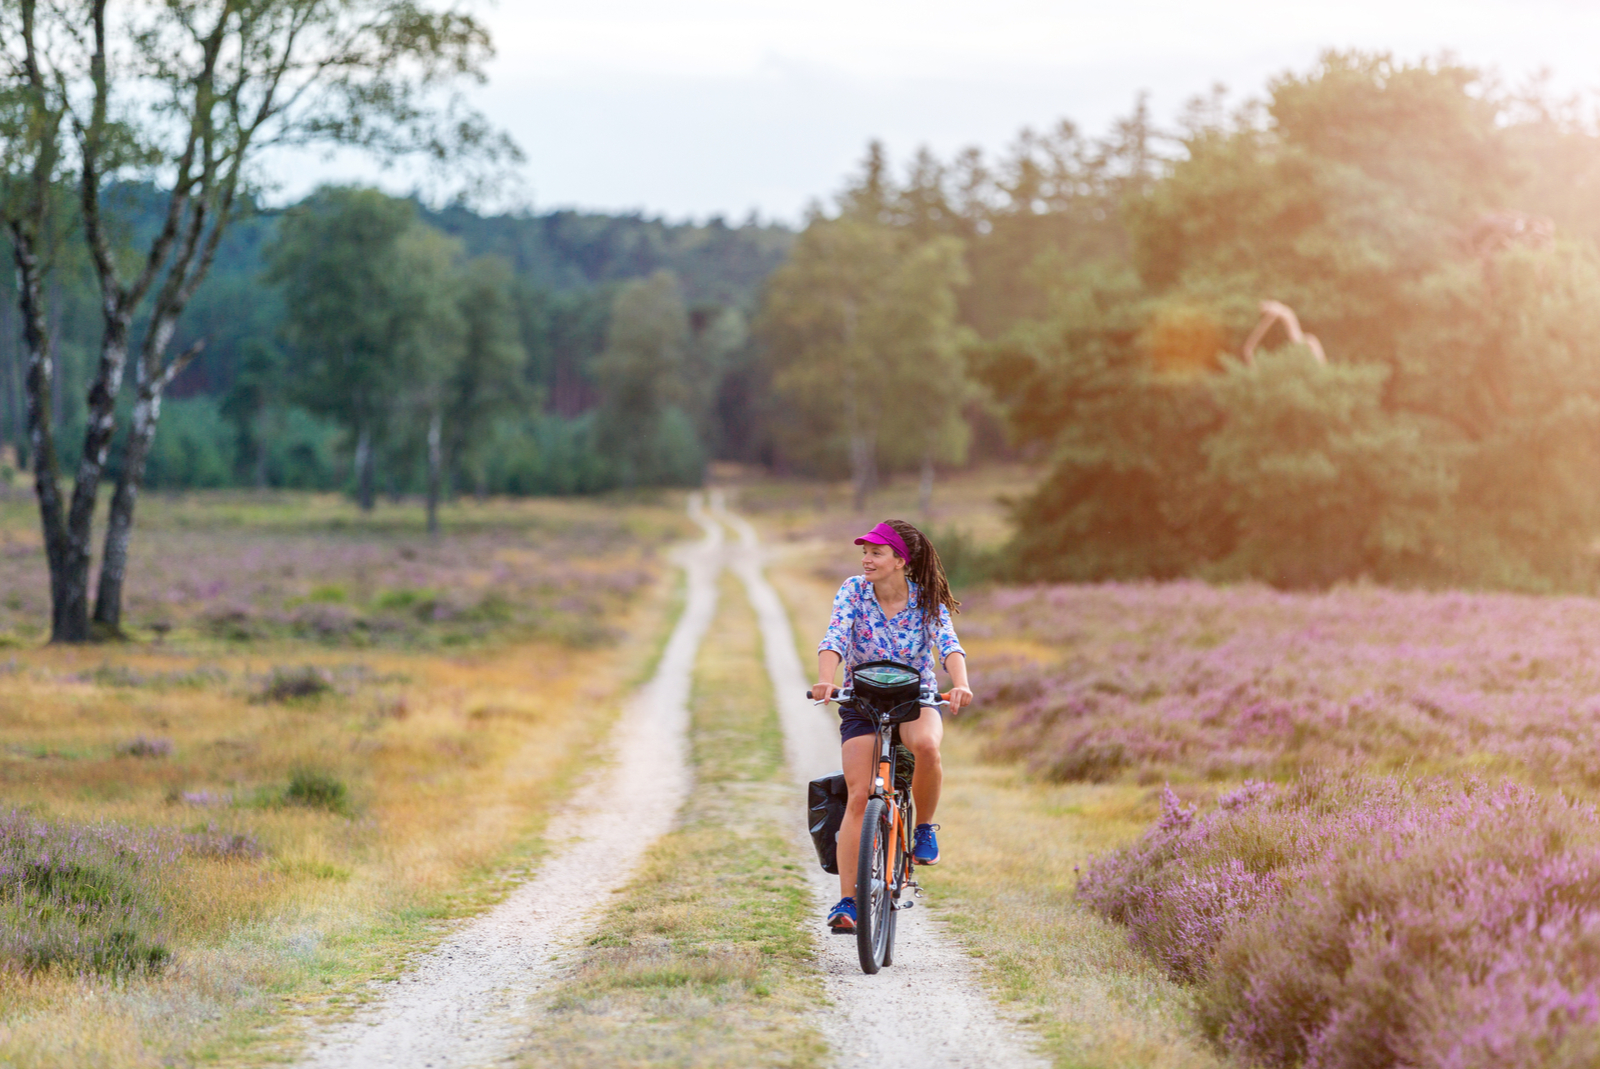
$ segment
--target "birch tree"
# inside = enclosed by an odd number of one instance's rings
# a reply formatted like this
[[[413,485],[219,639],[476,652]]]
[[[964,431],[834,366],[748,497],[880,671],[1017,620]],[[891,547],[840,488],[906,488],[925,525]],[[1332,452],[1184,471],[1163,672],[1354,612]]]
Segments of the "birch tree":
[[[436,163],[467,158],[496,164],[517,153],[449,90],[462,79],[479,78],[491,45],[485,29],[468,15],[415,0],[170,0],[112,5],[111,0],[12,0],[0,5],[0,64],[4,64],[6,223],[18,269],[34,472],[52,586],[52,641],[77,642],[91,638],[88,598],[94,508],[116,429],[115,406],[131,358],[135,404],[107,527],[93,621],[109,633],[120,629],[129,542],[138,495],[166,388],[200,350],[170,351],[179,318],[203,279],[250,183],[259,177],[261,156],[273,149],[347,145],[389,159],[414,154]],[[63,498],[50,418],[48,338],[39,296],[49,238],[64,229],[63,187],[75,188],[79,230],[87,243],[101,292],[102,342],[88,392],[85,441],[69,504]],[[117,248],[103,210],[107,187],[124,180],[152,180],[167,191],[161,226],[135,255]]]

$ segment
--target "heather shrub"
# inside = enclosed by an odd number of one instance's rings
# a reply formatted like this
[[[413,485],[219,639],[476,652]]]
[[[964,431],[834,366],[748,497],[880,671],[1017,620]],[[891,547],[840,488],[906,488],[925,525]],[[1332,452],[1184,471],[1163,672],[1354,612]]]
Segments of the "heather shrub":
[[[418,620],[426,622],[434,618],[435,609],[440,604],[440,596],[436,592],[425,589],[402,589],[383,590],[374,600],[374,607],[381,611],[407,612],[415,616]]]
[[[89,672],[81,673],[76,676],[77,680],[107,687],[137,687],[143,685],[145,681],[144,677],[127,666],[103,664]]]
[[[344,782],[332,773],[317,768],[301,767],[292,770],[289,783],[283,794],[284,801],[290,804],[320,809],[339,814],[347,814],[349,807],[348,790]]]
[[[1315,595],[1286,593],[1261,587],[1218,588],[1187,582],[995,589],[973,593],[962,619],[963,635],[1012,637],[1056,652],[1056,660],[980,665],[979,687],[992,757],[1024,763],[1042,777],[1059,780],[1132,777],[1145,782],[1291,777],[1303,769],[1348,766],[1380,771],[1468,769],[1600,792],[1600,752],[1590,742],[1600,731],[1600,666],[1588,637],[1600,630],[1600,600],[1496,594],[1434,593],[1353,587]]]
[[[170,739],[162,738],[149,738],[141,735],[117,748],[117,752],[122,755],[141,758],[163,758],[172,755],[174,747]]]
[[[113,974],[159,970],[172,958],[162,905],[167,870],[175,860],[175,851],[154,835],[112,825],[90,826],[62,824],[36,819],[14,812],[0,818],[0,967],[30,972],[54,969]]]
[[[1097,861],[1082,877],[1079,893],[1093,909],[1128,926],[1131,940],[1177,979],[1197,983],[1200,1023],[1220,1048],[1247,1064],[1366,1069],[1395,1066],[1586,1065],[1600,1031],[1600,823],[1591,809],[1517,785],[1328,775],[1305,777],[1279,789],[1251,783],[1202,816],[1166,792],[1161,818],[1140,841]]]
[[[249,606],[229,603],[210,606],[201,612],[199,622],[202,630],[217,638],[240,642],[251,641],[264,633],[256,612]]]
[[[365,622],[356,611],[342,604],[323,602],[309,602],[298,606],[290,613],[287,620],[290,631],[299,637],[326,642],[336,642],[350,636],[352,632],[363,626]]]
[[[181,841],[184,852],[192,856],[215,860],[254,860],[263,857],[267,853],[258,838],[254,834],[221,830],[213,822],[203,829],[183,833]]]
[[[1071,781],[1105,782],[1114,778],[1119,771],[1133,763],[1124,744],[1114,740],[1096,740],[1086,735],[1081,735],[1059,749],[1056,755],[1037,763],[1037,767],[1049,779],[1060,782]]]
[[[296,668],[275,667],[259,694],[260,701],[283,702],[317,697],[333,689],[332,681],[327,672],[314,666],[306,665]]]

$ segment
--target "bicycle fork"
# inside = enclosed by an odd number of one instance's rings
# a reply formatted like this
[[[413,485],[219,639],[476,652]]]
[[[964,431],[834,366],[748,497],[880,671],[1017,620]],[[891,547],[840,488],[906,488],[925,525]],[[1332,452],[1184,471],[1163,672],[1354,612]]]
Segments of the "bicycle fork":
[[[898,856],[896,846],[903,841],[909,843],[908,830],[904,825],[904,811],[901,805],[894,803],[895,796],[888,788],[894,773],[892,762],[885,758],[880,760],[874,794],[888,802],[891,813],[887,855],[893,866]],[[885,891],[891,895],[892,909],[903,910],[912,908],[916,903],[911,899],[901,900],[901,895],[907,890],[912,891],[915,897],[920,898],[924,892],[914,877],[908,855],[900,870],[886,873],[888,886]]]

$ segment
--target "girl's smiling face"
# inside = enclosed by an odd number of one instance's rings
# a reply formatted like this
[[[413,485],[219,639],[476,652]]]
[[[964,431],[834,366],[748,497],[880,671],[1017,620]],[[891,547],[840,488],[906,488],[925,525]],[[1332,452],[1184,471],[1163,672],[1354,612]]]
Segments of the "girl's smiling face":
[[[880,582],[899,576],[906,568],[906,561],[898,556],[891,547],[875,543],[863,543],[861,547],[863,551],[862,566],[863,575],[871,581]]]

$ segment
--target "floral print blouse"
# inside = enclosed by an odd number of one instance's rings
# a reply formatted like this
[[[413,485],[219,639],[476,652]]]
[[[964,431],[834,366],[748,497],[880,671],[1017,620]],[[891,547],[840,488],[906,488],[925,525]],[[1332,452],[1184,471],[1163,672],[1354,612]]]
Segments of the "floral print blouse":
[[[920,669],[924,687],[936,687],[935,664],[930,648],[929,637],[938,651],[938,665],[942,666],[951,653],[964,652],[953,628],[948,607],[940,606],[937,628],[929,630],[923,626],[919,585],[908,580],[909,593],[907,606],[892,618],[887,618],[879,604],[872,584],[864,575],[846,578],[835,597],[830,623],[817,651],[832,650],[840,654],[845,667],[844,686],[850,687],[854,665],[876,660],[892,660]]]

